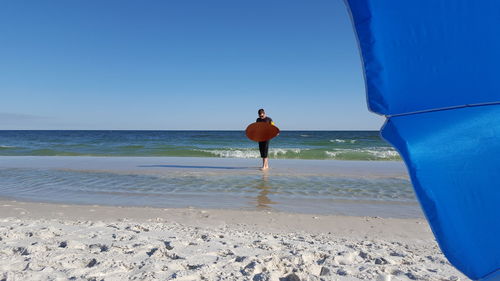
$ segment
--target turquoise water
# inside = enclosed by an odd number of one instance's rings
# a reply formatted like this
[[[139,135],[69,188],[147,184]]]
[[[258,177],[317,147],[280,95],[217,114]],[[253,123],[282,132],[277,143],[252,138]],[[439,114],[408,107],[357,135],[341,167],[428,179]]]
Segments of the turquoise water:
[[[257,144],[247,139],[243,131],[0,131],[0,156],[156,156],[189,157],[242,158],[259,158]],[[271,141],[270,150],[270,158],[279,159],[310,159],[333,160],[376,160],[380,161],[395,160],[400,160],[398,153],[387,143],[379,137],[379,131],[282,131],[280,135]]]

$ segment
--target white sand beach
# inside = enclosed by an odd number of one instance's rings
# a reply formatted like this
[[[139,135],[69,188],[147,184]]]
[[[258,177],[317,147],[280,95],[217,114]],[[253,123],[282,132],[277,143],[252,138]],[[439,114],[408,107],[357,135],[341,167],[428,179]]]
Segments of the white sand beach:
[[[0,201],[0,280],[10,281],[19,280],[375,280],[467,280],[464,276],[451,266],[440,251],[424,219],[401,219],[297,214],[277,212],[197,209],[172,209],[70,205],[10,201]]]

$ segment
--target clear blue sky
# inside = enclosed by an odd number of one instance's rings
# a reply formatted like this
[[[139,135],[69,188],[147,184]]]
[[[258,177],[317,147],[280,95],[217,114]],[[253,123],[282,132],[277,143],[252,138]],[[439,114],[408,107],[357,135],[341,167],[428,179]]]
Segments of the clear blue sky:
[[[257,117],[257,109],[263,107],[281,129],[330,130],[379,129],[384,118],[368,112],[360,59],[353,31],[343,0],[271,0],[246,0],[104,1],[100,0],[20,1],[0,1],[0,129],[179,129],[224,130],[243,129]]]

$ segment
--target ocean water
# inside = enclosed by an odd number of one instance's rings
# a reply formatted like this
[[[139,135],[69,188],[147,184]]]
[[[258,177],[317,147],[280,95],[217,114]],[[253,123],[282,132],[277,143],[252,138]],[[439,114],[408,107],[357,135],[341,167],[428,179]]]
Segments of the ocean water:
[[[76,204],[93,204],[127,206],[225,208],[234,209],[262,209],[295,212],[352,215],[376,215],[392,217],[421,217],[420,211],[402,161],[396,151],[380,138],[378,131],[284,131],[270,143],[271,170],[264,173],[258,170],[260,163],[258,145],[247,139],[243,131],[0,131],[0,197],[21,200]]]
[[[260,159],[180,157],[134,157],[56,156],[0,156],[0,197],[17,200],[73,204],[158,207],[162,208],[185,207],[258,210],[272,210],[303,213],[398,217],[422,217],[402,161],[338,161],[282,159],[271,160],[271,169],[265,173],[259,170]]]
[[[417,216],[415,197],[408,181],[403,178],[362,178],[323,176],[249,174],[233,173],[229,174],[209,173],[186,173],[142,174],[68,170],[38,169],[0,169],[0,194],[5,197],[21,200],[76,204],[163,207],[198,207],[230,209],[274,209],[284,211],[307,213],[375,215],[404,216],[403,214],[388,211],[377,214],[370,211],[370,207],[377,206],[382,209],[383,205],[394,207],[399,206],[414,207],[411,214]]]
[[[257,144],[247,139],[243,131],[7,131],[0,131],[0,156],[154,156],[187,157],[242,158],[260,158]],[[398,153],[387,143],[379,137],[379,131],[282,131],[280,135],[271,141],[269,154],[271,159],[308,159],[331,160],[362,160],[377,161],[400,160]]]

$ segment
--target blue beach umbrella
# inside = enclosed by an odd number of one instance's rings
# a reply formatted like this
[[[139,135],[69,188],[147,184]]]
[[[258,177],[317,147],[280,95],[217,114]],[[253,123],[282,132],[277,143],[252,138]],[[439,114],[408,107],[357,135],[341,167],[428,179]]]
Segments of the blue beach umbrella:
[[[345,0],[350,10],[363,61],[367,95],[370,111],[387,116],[387,120],[381,131],[382,136],[398,150],[406,163],[415,191],[434,234],[443,252],[452,264],[470,278],[477,280],[500,280],[500,5],[499,0]]]

